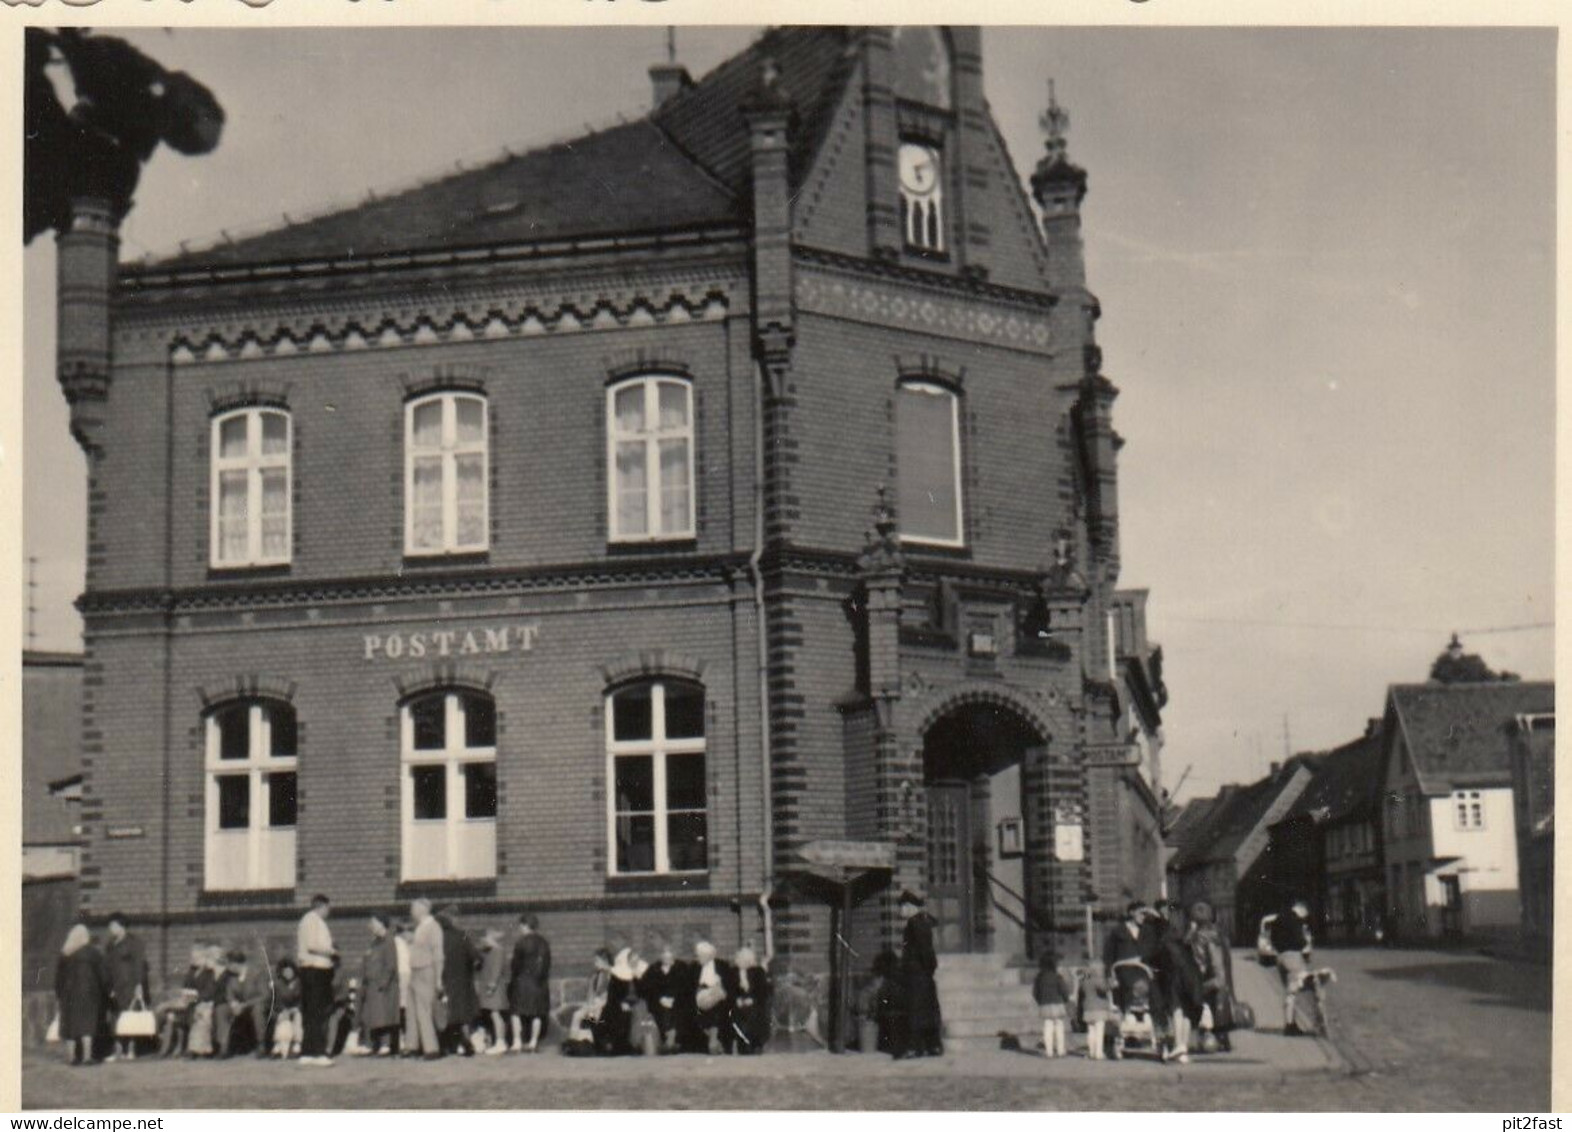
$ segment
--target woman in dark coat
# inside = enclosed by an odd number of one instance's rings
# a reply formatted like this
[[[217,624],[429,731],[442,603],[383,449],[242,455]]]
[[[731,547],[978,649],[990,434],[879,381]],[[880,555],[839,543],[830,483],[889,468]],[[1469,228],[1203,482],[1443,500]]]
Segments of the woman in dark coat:
[[[645,1002],[658,1029],[663,1052],[676,1052],[679,1043],[688,1032],[691,1024],[693,989],[691,985],[692,974],[688,964],[676,959],[674,951],[669,943],[662,948],[658,962],[649,967],[639,981],[639,995]]]
[[[480,1012],[474,977],[481,964],[479,954],[468,936],[454,921],[455,910],[450,907],[435,916],[442,928],[444,960],[441,984],[446,1001],[447,1023],[443,1044],[467,1056],[473,1056],[474,1050],[468,1033]]]
[[[1212,1031],[1222,1052],[1232,1051],[1230,1033],[1237,1023],[1234,1014],[1235,999],[1230,947],[1215,924],[1215,912],[1208,903],[1199,900],[1191,908],[1188,941],[1202,980],[1203,999],[1212,1012]]]
[[[397,1054],[400,1022],[400,994],[397,947],[386,916],[374,912],[370,918],[371,942],[363,958],[360,1017],[365,1042],[373,1055]]]
[[[538,931],[538,921],[533,913],[525,913],[519,920],[519,935],[513,949],[508,990],[509,1007],[517,1022],[518,1030],[513,1037],[513,1049],[531,1053],[536,1052],[550,1012],[549,978],[551,966],[551,953],[549,943]]]
[[[771,982],[767,971],[759,965],[755,953],[745,946],[735,953],[733,965],[727,973],[727,988],[730,1004],[733,1051],[741,1055],[762,1053],[771,1033]]]
[[[942,1020],[934,974],[938,966],[933,940],[935,921],[923,908],[923,900],[907,890],[900,897],[901,912],[906,917],[901,958],[901,981],[905,995],[907,1040],[900,1057],[942,1056]]]
[[[93,945],[90,932],[85,925],[77,924],[70,930],[62,948],[56,971],[55,990],[58,1002],[60,1039],[72,1043],[72,1065],[94,1065],[93,1041],[104,1032],[109,1002],[110,988],[108,972],[102,953]]]
[[[607,1056],[622,1056],[634,1053],[631,1037],[634,1010],[638,1001],[637,984],[637,956],[631,949],[625,948],[618,952],[611,967],[605,1005],[592,1028],[595,1036],[596,1053]]]
[[[1158,982],[1163,988],[1163,998],[1170,1013],[1173,1056],[1182,1064],[1188,1062],[1188,1049],[1192,1028],[1199,1026],[1204,1008],[1202,977],[1187,939],[1187,931],[1182,910],[1177,903],[1171,901],[1160,904],[1161,926],[1161,948],[1157,961]]]

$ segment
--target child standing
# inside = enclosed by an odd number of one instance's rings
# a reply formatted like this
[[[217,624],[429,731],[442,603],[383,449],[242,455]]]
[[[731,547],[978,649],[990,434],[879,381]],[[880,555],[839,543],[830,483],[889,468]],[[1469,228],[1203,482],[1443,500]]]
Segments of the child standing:
[[[1055,955],[1050,949],[1040,957],[1039,969],[1034,982],[1033,992],[1043,1026],[1043,1044],[1046,1057],[1051,1059],[1065,1056],[1068,1020],[1067,1004],[1069,989],[1064,976],[1059,972]]]
[[[1093,957],[1087,960],[1087,968],[1080,987],[1082,1017],[1087,1027],[1087,1053],[1091,1060],[1102,1060],[1105,1056],[1105,1030],[1109,1015],[1108,984],[1102,967]]]

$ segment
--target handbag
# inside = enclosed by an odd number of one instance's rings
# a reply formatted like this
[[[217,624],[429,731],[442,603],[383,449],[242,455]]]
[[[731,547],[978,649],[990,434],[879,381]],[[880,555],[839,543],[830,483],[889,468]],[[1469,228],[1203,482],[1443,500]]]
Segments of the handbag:
[[[439,996],[433,1000],[432,1010],[433,1026],[439,1033],[447,1028],[449,1023],[449,1005],[445,996]]]
[[[148,1010],[140,993],[138,993],[129,1008],[119,1013],[116,1018],[114,1031],[117,1038],[150,1038],[156,1036],[157,1026],[154,1014]]]
[[[45,1042],[53,1044],[61,1041],[60,1032],[60,1018],[57,1012],[51,1018],[46,1029]]]
[[[712,1010],[725,1000],[727,996],[725,991],[721,986],[715,985],[700,988],[697,992],[695,998],[696,1005],[700,1011],[706,1012]]]
[[[1248,1003],[1230,996],[1234,1028],[1239,1029],[1254,1029],[1256,1024],[1255,1013],[1252,1006]]]

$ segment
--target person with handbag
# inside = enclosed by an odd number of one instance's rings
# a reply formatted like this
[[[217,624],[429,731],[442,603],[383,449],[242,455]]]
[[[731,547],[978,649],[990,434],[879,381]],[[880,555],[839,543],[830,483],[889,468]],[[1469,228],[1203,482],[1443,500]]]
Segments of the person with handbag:
[[[448,1050],[471,1058],[475,1052],[469,1031],[481,1013],[475,983],[475,975],[483,962],[468,934],[456,923],[457,909],[449,904],[435,916],[442,928],[444,962],[442,967],[441,985],[447,1013],[446,1024],[438,1029]]]
[[[1231,1052],[1230,1034],[1237,1024],[1236,1007],[1230,947],[1216,926],[1214,909],[1206,901],[1198,901],[1191,907],[1189,944],[1202,977],[1204,999],[1211,1016],[1211,1032],[1221,1052]]]
[[[116,1047],[105,1060],[114,1061],[121,1057],[135,1059],[137,1039],[156,1036],[156,1024],[147,1006],[148,964],[144,945],[138,937],[130,933],[123,913],[113,912],[107,920],[108,941],[104,954],[109,978],[113,1029]]]
[[[695,1026],[703,1036],[708,1054],[713,1055],[730,1051],[726,984],[729,965],[716,958],[716,949],[710,942],[702,940],[695,943],[694,952],[697,968],[694,986]]]
[[[107,968],[102,954],[93,943],[90,930],[79,922],[71,928],[63,944],[57,964],[55,983],[58,1012],[58,1037],[72,1046],[72,1066],[96,1065],[92,1044],[104,1031],[110,1004],[110,988]]]

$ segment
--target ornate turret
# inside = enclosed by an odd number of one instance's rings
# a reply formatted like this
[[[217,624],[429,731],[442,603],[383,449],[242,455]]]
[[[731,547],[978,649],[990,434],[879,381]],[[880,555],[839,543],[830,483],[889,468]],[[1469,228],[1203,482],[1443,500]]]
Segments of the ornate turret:
[[[1053,81],[1049,80],[1049,100],[1038,121],[1045,135],[1045,152],[1031,176],[1032,195],[1042,211],[1044,235],[1049,247],[1050,275],[1056,288],[1084,287],[1084,266],[1080,232],[1079,209],[1087,191],[1087,173],[1069,160],[1067,150],[1068,113],[1057,103]]]

